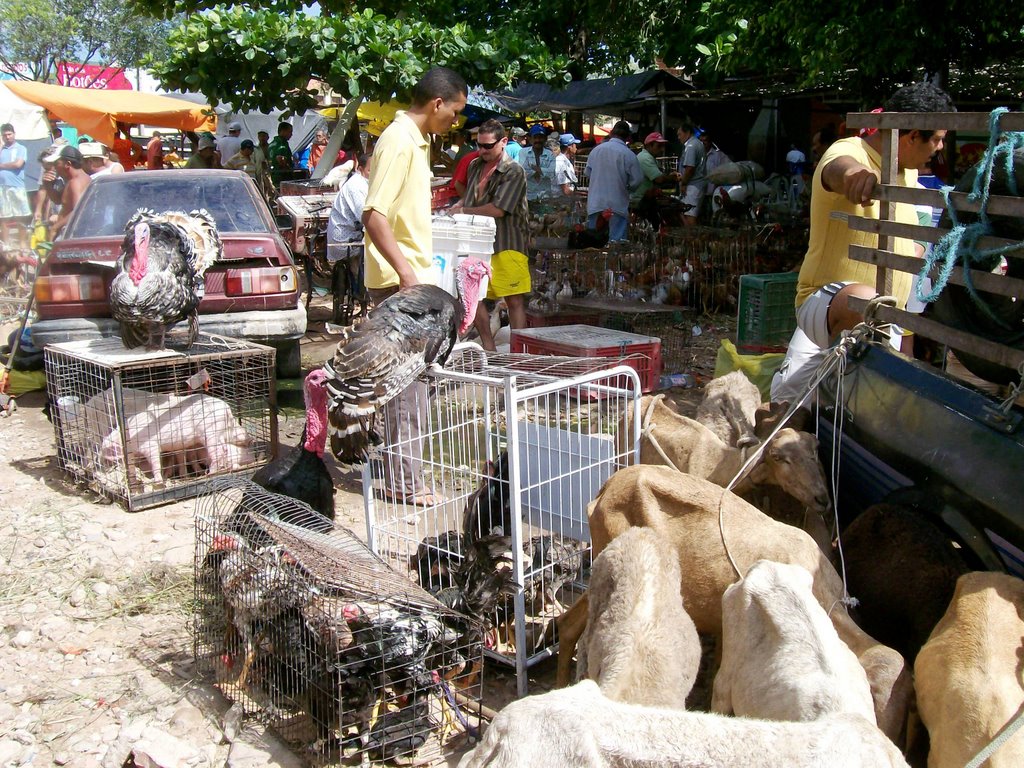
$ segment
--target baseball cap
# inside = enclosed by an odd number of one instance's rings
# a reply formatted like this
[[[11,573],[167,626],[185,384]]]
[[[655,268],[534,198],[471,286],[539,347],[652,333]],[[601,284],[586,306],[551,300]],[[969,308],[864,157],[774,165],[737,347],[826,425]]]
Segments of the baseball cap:
[[[559,138],[559,143],[563,146],[567,146],[581,143],[581,140],[577,138],[571,133],[562,133]]]
[[[529,135],[533,136],[538,135],[546,135],[547,131],[543,125],[537,124],[530,128]]]
[[[515,137],[519,137],[527,135],[527,131],[524,128],[516,126],[511,129],[511,134]]]
[[[239,122],[232,122],[228,124],[227,128],[228,132],[241,131],[242,127]]]
[[[249,139],[246,139],[241,142],[240,147],[241,149],[250,148],[254,148],[255,146],[253,141]]]
[[[79,145],[78,149],[83,158],[103,158],[109,155],[109,151],[106,146],[99,142],[86,142]]]
[[[655,131],[647,135],[644,141],[644,144],[653,143],[668,143],[668,140],[659,132]]]
[[[45,156],[41,158],[42,162],[54,163],[59,159],[63,159],[79,163],[83,161],[83,156],[79,149],[68,144],[58,145],[53,145]]]
[[[207,136],[201,136],[198,142],[197,151],[209,148],[215,148],[216,144],[215,140]]]

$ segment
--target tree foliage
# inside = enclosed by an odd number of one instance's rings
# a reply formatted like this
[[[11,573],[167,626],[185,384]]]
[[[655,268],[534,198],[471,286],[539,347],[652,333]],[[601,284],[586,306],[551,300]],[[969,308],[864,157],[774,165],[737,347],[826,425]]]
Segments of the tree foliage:
[[[58,62],[86,62],[117,67],[137,67],[148,54],[161,55],[171,23],[142,16],[117,0],[0,0],[0,60],[7,70],[19,77],[46,82],[54,77]]]

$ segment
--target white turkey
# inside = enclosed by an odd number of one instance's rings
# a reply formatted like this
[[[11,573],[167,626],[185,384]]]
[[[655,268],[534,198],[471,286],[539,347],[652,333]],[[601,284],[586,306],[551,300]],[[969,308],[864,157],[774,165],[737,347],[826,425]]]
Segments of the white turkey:
[[[330,401],[329,414],[332,451],[341,463],[352,464],[365,460],[373,435],[373,419],[378,409],[403,391],[430,366],[444,364],[456,342],[473,324],[480,298],[482,281],[491,273],[489,264],[470,257],[457,270],[458,299],[437,286],[422,284],[397,292],[378,305],[350,336],[339,343],[333,357],[323,364]]]
[[[205,209],[188,213],[173,211],[158,213],[141,208],[126,224],[121,257],[118,262],[118,272],[111,284],[110,301],[113,317],[120,321],[121,338],[127,349],[144,345],[149,349],[164,349],[166,331],[177,322],[188,319],[187,347],[191,347],[198,333],[198,308],[203,296],[205,271],[223,255],[223,247],[213,218]]]

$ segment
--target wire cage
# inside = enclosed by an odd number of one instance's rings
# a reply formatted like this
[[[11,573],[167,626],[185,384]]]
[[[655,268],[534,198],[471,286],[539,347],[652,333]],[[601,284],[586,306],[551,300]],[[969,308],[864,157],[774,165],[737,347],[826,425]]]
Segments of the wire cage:
[[[445,753],[465,745],[479,730],[483,684],[482,628],[479,623],[450,609],[371,552],[351,531],[336,525],[300,501],[264,490],[247,479],[231,477],[216,479],[197,505],[193,634],[196,666],[248,715],[254,715],[318,765],[414,758],[416,764],[445,765]]]
[[[615,299],[639,300],[648,296],[651,286],[647,283],[652,280],[653,251],[646,242],[612,243],[604,248],[571,249],[567,248],[538,251],[531,265],[531,278],[534,296],[530,304],[532,310],[551,311],[558,308],[558,303],[576,299],[605,297]]]
[[[429,372],[429,386],[421,384],[408,421],[385,408],[381,434],[386,439],[363,469],[364,494],[370,547],[398,569],[407,569],[427,590],[441,595],[456,590],[467,612],[484,622],[486,654],[516,670],[519,695],[526,695],[528,666],[556,652],[555,619],[582,593],[588,580],[591,558],[586,507],[614,471],[635,461],[638,440],[640,380],[635,370],[613,359],[486,353],[474,344],[457,346],[443,371]],[[415,508],[408,501],[429,503]]]
[[[197,342],[187,352],[126,350],[117,337],[48,345],[44,352],[44,367],[56,438],[58,462],[62,468],[90,485],[97,492],[119,502],[131,511],[198,495],[212,475],[254,470],[270,460],[277,446],[275,352],[273,348],[201,333]]]
[[[672,291],[669,303],[678,303],[675,297],[681,293],[683,304],[705,313],[720,311],[734,312],[737,305],[740,275],[754,271],[756,249],[755,234],[748,230],[736,230],[705,227],[681,227],[666,229],[660,236],[661,254],[658,271],[662,276],[668,274],[671,285],[678,285],[679,292]]]

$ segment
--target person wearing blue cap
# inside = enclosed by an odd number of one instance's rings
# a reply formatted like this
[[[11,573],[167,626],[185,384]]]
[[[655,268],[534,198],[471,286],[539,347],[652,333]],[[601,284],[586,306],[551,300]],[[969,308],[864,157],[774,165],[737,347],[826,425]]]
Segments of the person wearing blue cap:
[[[574,166],[574,159],[580,139],[576,138],[572,133],[564,133],[559,136],[559,142],[561,153],[556,157],[555,176],[555,186],[563,195],[570,196],[574,194],[578,180]]]
[[[527,198],[530,202],[552,197],[552,185],[555,169],[555,156],[546,146],[547,131],[543,125],[537,123],[528,131],[533,147],[525,148],[519,154],[518,162],[525,170],[527,182]]]

